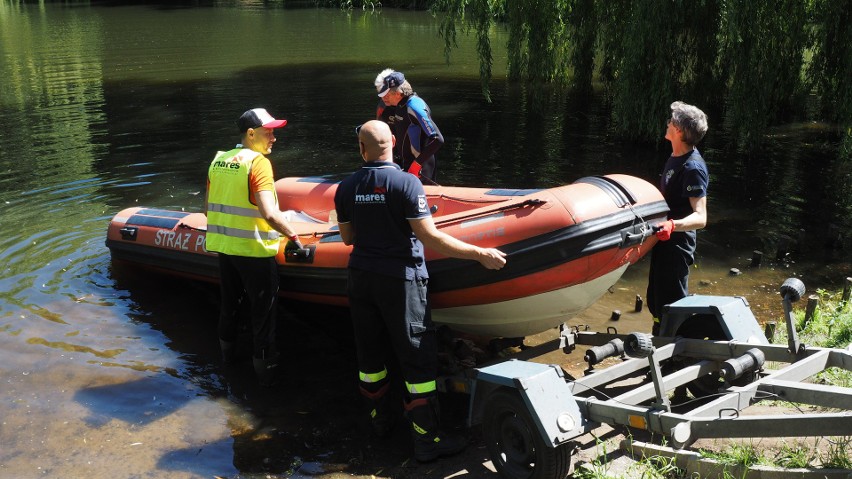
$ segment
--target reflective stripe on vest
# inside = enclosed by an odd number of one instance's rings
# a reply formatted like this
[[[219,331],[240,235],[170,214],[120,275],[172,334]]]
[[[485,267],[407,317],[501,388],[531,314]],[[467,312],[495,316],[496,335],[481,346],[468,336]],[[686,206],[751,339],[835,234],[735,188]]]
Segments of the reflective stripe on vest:
[[[227,152],[219,152],[209,167],[208,176],[210,183],[208,199],[206,246],[207,250],[233,255],[252,257],[267,257],[276,255],[279,248],[280,236],[261,215],[257,207],[251,203],[251,192],[249,186],[249,176],[253,162],[261,154],[247,149],[235,149]],[[273,196],[277,207],[277,195]]]

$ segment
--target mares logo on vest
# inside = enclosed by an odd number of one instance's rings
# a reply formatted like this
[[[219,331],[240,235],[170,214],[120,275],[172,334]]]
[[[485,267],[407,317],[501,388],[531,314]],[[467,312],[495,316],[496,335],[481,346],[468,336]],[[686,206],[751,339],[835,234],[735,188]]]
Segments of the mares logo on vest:
[[[386,200],[385,195],[387,189],[383,187],[376,186],[372,194],[355,194],[355,204],[384,204]]]
[[[215,160],[212,165],[213,169],[237,170],[240,168],[240,164],[238,158],[234,157],[231,161],[219,160]]]

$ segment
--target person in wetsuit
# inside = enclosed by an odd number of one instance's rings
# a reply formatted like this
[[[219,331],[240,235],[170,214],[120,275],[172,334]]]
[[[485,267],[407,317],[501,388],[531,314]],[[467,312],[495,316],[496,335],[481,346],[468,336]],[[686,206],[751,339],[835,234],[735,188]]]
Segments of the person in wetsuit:
[[[444,138],[432,118],[430,109],[424,100],[416,94],[402,72],[386,69],[377,76],[375,83],[380,101],[377,110],[377,119],[383,121],[389,125],[396,140],[394,152],[394,160],[402,169],[419,177],[424,184],[437,184],[437,167],[435,154],[444,145]]]

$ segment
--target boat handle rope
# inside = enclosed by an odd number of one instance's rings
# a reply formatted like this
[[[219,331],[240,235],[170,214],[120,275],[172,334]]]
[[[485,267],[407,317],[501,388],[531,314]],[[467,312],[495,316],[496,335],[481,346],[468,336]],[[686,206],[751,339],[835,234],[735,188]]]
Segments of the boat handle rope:
[[[547,203],[547,200],[534,198],[532,199],[528,199],[521,202],[500,206],[500,207],[467,215],[454,217],[435,221],[436,226],[459,221],[465,220],[476,217],[489,215],[497,212],[529,206],[538,206]],[[338,230],[328,230],[326,231],[318,231],[306,236],[310,236],[317,237],[327,235],[336,235],[340,233]]]
[[[654,227],[650,226],[643,216],[637,212],[633,205],[634,204],[626,204],[625,207],[629,208],[633,214],[635,218],[639,220],[640,228],[639,235],[639,239],[638,243],[641,245],[644,244],[644,240],[649,237],[654,233]],[[630,235],[629,235],[623,239],[627,242],[627,240],[633,240],[634,238]]]
[[[547,200],[534,198],[521,201],[523,202],[509,204],[485,211],[474,213],[468,215],[453,217],[435,221],[436,225],[449,223],[464,220],[475,217],[489,215],[497,212],[529,206],[538,206],[547,203]]]
[[[443,220],[435,221],[436,225],[459,221],[474,217],[487,215],[502,211],[529,206],[538,206],[547,203],[547,200],[534,198],[525,200],[521,202],[504,205],[496,208],[463,216],[454,217]],[[206,232],[207,228],[200,228],[188,225],[184,223],[179,223],[175,228],[188,229],[201,232]],[[332,230],[321,232],[315,232],[311,234],[298,236],[317,236],[329,234],[339,234],[340,231]]]

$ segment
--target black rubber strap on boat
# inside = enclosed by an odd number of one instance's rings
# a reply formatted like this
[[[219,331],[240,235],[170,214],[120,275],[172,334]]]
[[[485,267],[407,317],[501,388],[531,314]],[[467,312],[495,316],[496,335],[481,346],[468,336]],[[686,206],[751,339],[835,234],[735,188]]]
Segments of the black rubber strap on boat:
[[[200,228],[191,226],[184,223],[178,223],[177,228],[185,229],[189,229],[193,231],[206,232],[208,228]]]
[[[191,213],[165,210],[150,208],[146,208],[138,211],[126,221],[126,225],[139,226],[147,226],[168,229],[173,229],[179,223],[181,219],[189,215]]]
[[[189,212],[169,210],[154,208],[143,208],[136,212],[136,215],[151,216],[163,217],[176,218],[183,218],[191,214]]]
[[[607,193],[619,208],[629,205],[635,205],[638,201],[634,194],[622,184],[611,178],[603,176],[590,176],[578,179],[573,183],[587,183],[598,187]]]

